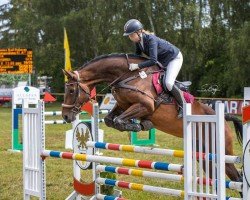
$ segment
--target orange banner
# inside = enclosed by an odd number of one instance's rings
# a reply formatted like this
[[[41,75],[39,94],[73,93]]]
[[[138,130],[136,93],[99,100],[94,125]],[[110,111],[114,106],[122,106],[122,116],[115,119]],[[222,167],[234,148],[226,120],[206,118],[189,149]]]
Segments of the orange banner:
[[[243,124],[248,123],[246,122],[250,122],[250,105],[243,107],[242,112],[242,120]]]

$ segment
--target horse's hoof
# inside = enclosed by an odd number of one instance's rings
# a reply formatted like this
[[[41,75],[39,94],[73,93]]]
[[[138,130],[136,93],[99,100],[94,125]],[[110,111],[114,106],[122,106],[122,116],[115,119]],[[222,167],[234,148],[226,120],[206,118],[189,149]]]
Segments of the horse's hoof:
[[[126,123],[125,128],[127,131],[131,131],[138,132],[142,130],[142,128],[140,124],[131,123],[133,124],[127,124]]]

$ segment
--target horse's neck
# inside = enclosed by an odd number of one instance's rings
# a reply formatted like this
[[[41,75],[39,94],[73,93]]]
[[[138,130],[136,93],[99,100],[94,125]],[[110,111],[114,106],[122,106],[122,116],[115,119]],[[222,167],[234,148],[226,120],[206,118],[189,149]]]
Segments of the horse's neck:
[[[120,58],[122,59],[114,58],[115,59],[108,58],[110,59],[103,59],[90,64],[78,71],[81,80],[86,84],[92,86],[94,86],[100,83],[107,82],[105,83],[110,83],[114,81],[117,78],[128,71],[128,67],[125,59]]]

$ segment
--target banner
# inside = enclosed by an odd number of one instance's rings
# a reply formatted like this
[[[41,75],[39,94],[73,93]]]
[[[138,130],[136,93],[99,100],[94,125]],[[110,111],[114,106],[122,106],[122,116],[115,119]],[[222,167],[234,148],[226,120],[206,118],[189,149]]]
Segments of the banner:
[[[215,105],[217,102],[221,102],[224,103],[224,108],[225,113],[233,114],[237,115],[241,115],[242,113],[243,101],[242,99],[237,100],[237,99],[219,99],[201,99],[200,101],[205,104],[215,109]],[[246,101],[246,105],[249,105],[249,101]]]

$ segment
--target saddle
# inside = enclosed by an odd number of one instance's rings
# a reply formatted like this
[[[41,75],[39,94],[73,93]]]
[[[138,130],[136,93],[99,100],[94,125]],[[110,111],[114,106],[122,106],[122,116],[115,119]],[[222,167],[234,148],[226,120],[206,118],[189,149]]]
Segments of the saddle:
[[[164,79],[165,74],[162,72],[157,72],[159,73],[154,73],[152,79],[152,83],[158,95],[157,102],[156,104],[158,105],[162,103],[165,104],[174,104],[176,103],[174,98],[171,94],[170,92],[167,92],[168,90],[165,84]],[[194,101],[194,96],[189,93],[189,86],[192,84],[191,81],[187,81],[181,82],[176,80],[175,83],[176,86],[182,91],[183,91],[183,95],[187,103],[193,103]]]
[[[158,96],[155,98],[151,95],[137,87],[133,85],[129,84],[129,82],[140,77],[141,79],[144,75],[140,73],[139,73],[118,82],[113,83],[109,85],[112,86],[112,93],[114,93],[116,89],[120,88],[125,89],[131,90],[137,92],[138,92],[154,100],[155,102],[155,106],[158,107],[161,103],[166,104],[177,104],[176,101],[170,92],[165,92],[169,90],[165,89],[162,89],[167,87],[164,84],[164,74],[162,70],[158,71],[144,71],[144,74],[148,75],[152,75],[152,83]],[[175,84],[179,87],[178,88],[183,91],[183,94],[185,99],[187,103],[193,103],[194,99],[194,98],[188,91],[189,86],[191,85],[191,81],[180,82],[175,80]]]

